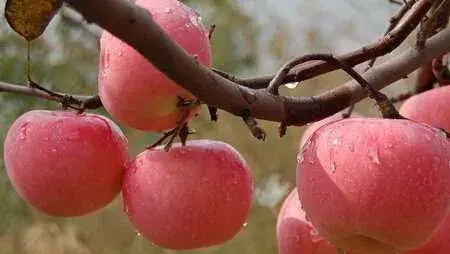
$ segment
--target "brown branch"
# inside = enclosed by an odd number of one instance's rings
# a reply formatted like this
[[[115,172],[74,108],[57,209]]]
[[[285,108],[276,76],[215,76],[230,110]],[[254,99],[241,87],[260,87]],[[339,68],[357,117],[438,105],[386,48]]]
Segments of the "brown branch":
[[[434,0],[418,0],[409,10],[404,16],[405,18],[394,28],[388,34],[378,41],[349,53],[337,56],[341,61],[350,66],[354,66],[372,59],[389,53],[399,46],[419,24],[428,11],[432,6]],[[336,70],[335,66],[329,64],[321,61],[300,65],[292,70],[286,77],[283,83],[287,83],[303,81],[317,76],[322,74]],[[235,78],[233,81],[247,87],[257,89],[267,87],[274,76],[270,76],[254,78],[240,79]]]
[[[423,48],[428,38],[441,30],[447,26],[449,18],[450,6],[450,0],[443,0],[439,1],[436,1],[432,7],[431,12],[432,12],[431,17],[425,20],[421,23],[420,29],[417,36],[417,42],[416,44],[418,48]]]
[[[73,95],[61,93],[54,92],[47,89],[43,90],[39,88],[35,88],[31,86],[27,86],[12,84],[0,81],[0,92],[10,92],[24,95],[33,97],[40,98],[61,103],[64,105],[78,109],[96,109],[102,107],[102,104],[98,95],[85,96],[79,95]]]
[[[252,117],[274,121],[303,124],[320,119],[340,111],[353,103],[365,98],[365,93],[358,83],[353,81],[314,97],[298,97],[274,96],[264,90],[256,90],[241,86],[226,79],[200,64],[175,43],[168,36],[152,19],[148,12],[126,0],[69,0],[67,1],[89,21],[96,23],[136,49],[159,69],[176,82],[193,93],[202,101],[238,115],[246,109]],[[365,73],[362,77],[378,90],[402,78],[416,69],[424,62],[450,50],[450,30],[446,29],[428,40],[424,49],[419,52],[415,49],[411,49],[400,56],[377,66]],[[388,36],[385,40],[389,41],[409,31],[419,22],[422,16],[418,14],[408,16],[409,24],[399,25],[393,32],[403,28],[404,33],[393,33],[397,36]],[[427,11],[430,1],[423,0],[418,2],[411,10],[418,10]],[[314,69],[323,71],[323,64],[319,63]],[[371,59],[375,51],[371,50],[366,58]],[[351,66],[355,63],[347,60],[346,64]],[[386,44],[382,40],[381,44]]]
[[[416,0],[411,0],[408,2],[405,0],[403,5],[399,2],[397,3],[403,6],[400,9],[395,15],[391,17],[389,25],[386,30],[384,34],[384,36],[386,36],[397,26],[400,21],[412,6],[415,4]],[[369,69],[373,67],[377,58],[372,58],[367,65],[366,69],[363,71],[365,72]]]

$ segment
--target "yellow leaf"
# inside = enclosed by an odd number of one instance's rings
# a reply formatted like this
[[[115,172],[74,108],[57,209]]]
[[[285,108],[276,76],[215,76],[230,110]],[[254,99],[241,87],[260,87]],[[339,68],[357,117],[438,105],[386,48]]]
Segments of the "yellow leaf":
[[[7,0],[5,7],[5,17],[8,23],[12,28],[15,31],[29,41],[34,40],[42,34],[50,21],[62,5],[63,1],[61,0]]]

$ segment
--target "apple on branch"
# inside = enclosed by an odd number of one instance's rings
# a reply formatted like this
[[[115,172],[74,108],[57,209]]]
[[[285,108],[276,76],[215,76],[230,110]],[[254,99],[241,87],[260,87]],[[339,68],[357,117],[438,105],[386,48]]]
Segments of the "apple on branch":
[[[188,91],[177,84],[162,73],[136,50],[111,34],[105,31],[102,35],[100,43],[101,47],[99,67],[100,74],[98,80],[100,98],[105,108],[115,119],[132,127],[140,130],[161,132],[176,127],[182,116],[182,108],[179,102],[194,102],[196,98]],[[199,15],[193,10],[176,0],[137,0],[135,3],[149,11],[154,21],[175,41],[189,53],[195,57],[199,63],[207,66],[211,66],[211,47],[208,37],[208,33],[202,25]],[[198,106],[189,108],[190,112],[188,119],[192,119],[199,110]],[[178,60],[168,53],[167,58],[175,65]],[[156,45],[148,45],[149,48]]]
[[[315,132],[299,153],[297,171],[297,186],[301,203],[308,217],[319,233],[336,245],[354,254],[381,254],[396,253],[414,249],[425,243],[438,228],[446,216],[450,202],[450,143],[444,132],[431,126],[407,120],[357,118],[346,119],[323,126]]]
[[[167,153],[161,146],[143,152],[127,167],[124,178],[123,195],[126,214],[139,233],[158,246],[171,249],[191,249],[211,246],[224,243],[235,236],[246,221],[251,207],[253,191],[253,178],[250,170],[241,156],[234,148],[222,142],[205,140],[190,141],[184,146],[175,143]]]
[[[22,115],[14,122],[8,131],[4,144],[4,156],[6,171],[15,189],[23,199],[39,210],[53,216],[77,216],[86,214],[104,207],[114,199],[120,191],[122,186],[122,178],[125,166],[129,158],[126,138],[121,131],[111,120],[99,115],[61,111],[33,110]]]

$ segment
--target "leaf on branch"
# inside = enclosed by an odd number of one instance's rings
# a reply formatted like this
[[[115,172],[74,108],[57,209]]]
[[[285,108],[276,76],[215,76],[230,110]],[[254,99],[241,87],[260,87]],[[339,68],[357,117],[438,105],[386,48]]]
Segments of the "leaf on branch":
[[[5,7],[5,18],[12,29],[29,41],[36,39],[42,34],[49,23],[61,6],[63,2],[62,0],[7,0]]]

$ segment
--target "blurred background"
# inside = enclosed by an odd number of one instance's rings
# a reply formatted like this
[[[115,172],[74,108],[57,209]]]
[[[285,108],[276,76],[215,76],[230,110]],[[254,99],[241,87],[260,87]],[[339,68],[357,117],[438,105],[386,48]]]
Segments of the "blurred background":
[[[344,53],[380,38],[388,24],[389,19],[399,7],[385,0],[214,0],[193,0],[184,2],[201,13],[205,27],[215,23],[217,27],[213,37],[214,67],[241,76],[253,76],[273,73],[286,61],[292,57],[315,52],[330,53]],[[105,209],[83,217],[64,219],[50,217],[36,211],[21,200],[10,185],[0,156],[0,254],[102,254],[179,253],[156,247],[136,234],[124,214],[120,196]],[[276,123],[259,121],[269,134],[265,142],[255,140],[241,120],[223,111],[219,111],[219,123],[211,123],[207,111],[203,109],[202,114],[191,125],[197,132],[193,139],[205,138],[225,141],[235,147],[246,159],[255,176],[255,194],[253,208],[247,224],[234,239],[220,246],[184,252],[189,253],[277,253],[275,229],[277,213],[283,199],[295,184],[296,157],[299,140],[306,127],[290,127],[285,138],[279,138]],[[38,83],[56,91],[80,94],[91,94],[97,91],[98,42],[101,29],[93,25],[87,25],[78,14],[65,6],[48,28],[42,37],[32,43],[32,76]],[[1,15],[0,22],[0,80],[17,84],[24,84],[26,80],[26,43],[10,29],[3,16],[5,0],[0,0]],[[0,93],[0,142],[2,143],[9,126],[18,116],[32,109],[59,109],[59,104],[9,93]],[[311,96],[344,83],[348,78],[340,72],[334,72],[305,82],[295,89],[283,89],[284,94]],[[160,136],[142,132],[121,126],[130,141],[132,153],[136,155]],[[379,116],[372,102],[366,100],[358,104],[356,109],[358,113],[370,116]],[[394,95],[410,87],[413,80],[407,79],[388,88],[387,93]],[[107,114],[99,109],[96,113]],[[0,146],[0,155],[4,153]]]

